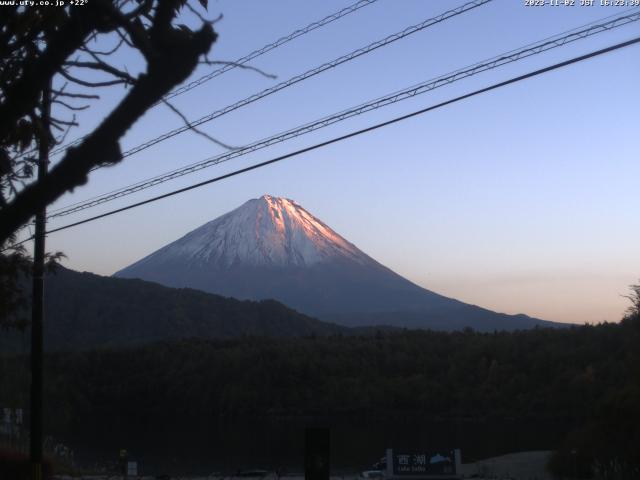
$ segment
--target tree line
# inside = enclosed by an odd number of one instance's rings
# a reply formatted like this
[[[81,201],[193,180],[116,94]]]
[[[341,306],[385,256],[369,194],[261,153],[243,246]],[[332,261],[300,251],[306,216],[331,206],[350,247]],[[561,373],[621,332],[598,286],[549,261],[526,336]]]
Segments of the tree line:
[[[640,318],[637,312],[629,314],[621,323],[556,329],[537,329],[513,332],[478,333],[469,329],[453,333],[425,331],[378,332],[372,335],[339,335],[298,338],[244,337],[232,340],[188,340],[136,348],[49,354],[46,360],[47,431],[61,438],[73,432],[89,435],[108,430],[122,431],[122,435],[160,425],[168,432],[173,428],[205,428],[223,419],[359,416],[388,419],[397,416],[460,421],[539,420],[563,422],[570,426],[555,461],[560,470],[576,460],[570,455],[582,455],[585,465],[617,461],[627,465],[640,465],[636,446],[640,444],[640,353]],[[0,399],[3,404],[26,404],[27,362],[19,356],[0,357]]]

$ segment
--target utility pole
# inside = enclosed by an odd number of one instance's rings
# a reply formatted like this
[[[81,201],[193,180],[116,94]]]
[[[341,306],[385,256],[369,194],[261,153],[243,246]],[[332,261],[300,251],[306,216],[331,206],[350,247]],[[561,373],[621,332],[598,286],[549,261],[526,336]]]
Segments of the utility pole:
[[[44,287],[45,233],[46,207],[43,207],[35,216],[33,267],[31,337],[31,384],[30,407],[30,450],[31,480],[42,480],[43,438],[43,345]],[[41,116],[41,133],[39,139],[38,175],[36,181],[41,182],[47,174],[49,159],[50,102],[51,90],[51,83],[42,91]]]

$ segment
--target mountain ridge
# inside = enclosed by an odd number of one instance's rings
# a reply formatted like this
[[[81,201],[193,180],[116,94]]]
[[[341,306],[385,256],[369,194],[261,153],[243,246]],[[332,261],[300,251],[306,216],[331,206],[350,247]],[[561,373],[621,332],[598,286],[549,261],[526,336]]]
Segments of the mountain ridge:
[[[537,325],[551,326],[556,324],[524,315],[509,315],[495,312],[432,292],[402,277],[363,252],[293,200],[264,194],[197,228],[114,274],[122,278],[140,278],[176,288],[188,287],[235,298],[257,300],[273,298],[296,310],[319,319],[336,322],[346,326],[389,325],[397,327],[451,329],[470,327],[481,330],[532,328]]]
[[[87,272],[78,272],[57,266],[55,273],[48,274],[45,280],[45,319],[44,323],[45,349],[52,351],[131,347],[153,343],[195,338],[202,339],[230,339],[246,336],[275,337],[300,337],[316,335],[348,334],[347,328],[314,319],[293,310],[274,300],[255,301],[239,300],[187,288],[176,289],[143,280],[106,277]],[[9,331],[0,336],[0,351],[20,351],[24,339],[21,333]]]

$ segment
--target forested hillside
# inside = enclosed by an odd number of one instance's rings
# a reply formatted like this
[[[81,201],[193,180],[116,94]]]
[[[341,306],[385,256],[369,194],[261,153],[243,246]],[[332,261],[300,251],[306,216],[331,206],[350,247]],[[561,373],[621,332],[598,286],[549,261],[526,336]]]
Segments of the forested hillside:
[[[242,335],[285,336],[323,335],[347,331],[345,327],[319,321],[297,312],[276,301],[242,301],[190,289],[175,289],[140,280],[105,277],[86,272],[77,272],[59,266],[54,274],[48,275],[45,293],[45,350],[83,350],[102,347],[117,347],[141,345],[155,342],[189,338],[220,339],[237,337]],[[5,330],[0,333],[0,351],[22,351],[23,345],[20,333]]]
[[[184,341],[116,351],[108,350],[48,355],[46,362],[46,389],[48,430],[60,436],[109,431],[124,437],[162,425],[163,432],[207,429],[223,419],[308,417],[330,419],[346,415],[367,418],[424,418],[447,421],[557,421],[567,425],[567,446],[589,455],[637,457],[636,445],[640,445],[640,348],[640,321],[636,315],[618,324],[497,333],[408,331],[367,336],[342,336],[277,339],[250,337],[226,341]],[[24,359],[3,357],[0,362],[0,400],[5,404],[24,403],[28,385]]]

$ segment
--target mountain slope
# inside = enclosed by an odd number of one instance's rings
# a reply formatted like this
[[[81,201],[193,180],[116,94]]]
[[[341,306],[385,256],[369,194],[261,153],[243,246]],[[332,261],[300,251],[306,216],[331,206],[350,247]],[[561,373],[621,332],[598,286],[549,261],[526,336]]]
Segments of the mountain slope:
[[[271,300],[258,302],[237,300],[190,289],[173,289],[147,281],[104,277],[85,272],[81,273],[60,267],[55,275],[49,275],[46,280],[45,297],[45,347],[49,350],[72,350],[114,346],[121,347],[187,338],[222,339],[250,335],[280,337],[323,335],[347,332],[345,328],[316,320],[292,310],[278,302]],[[6,334],[3,338],[3,351],[11,343]]]
[[[530,328],[534,326],[552,324],[523,315],[513,316],[497,313],[448,298],[417,286],[371,258],[292,200],[267,195],[250,200],[238,208],[202,226],[135,263],[117,272],[115,276],[125,278],[141,278],[174,287],[188,287],[243,299],[276,299],[297,310],[324,320],[329,319],[349,326],[385,324],[399,327],[453,329],[469,326],[481,330]]]

